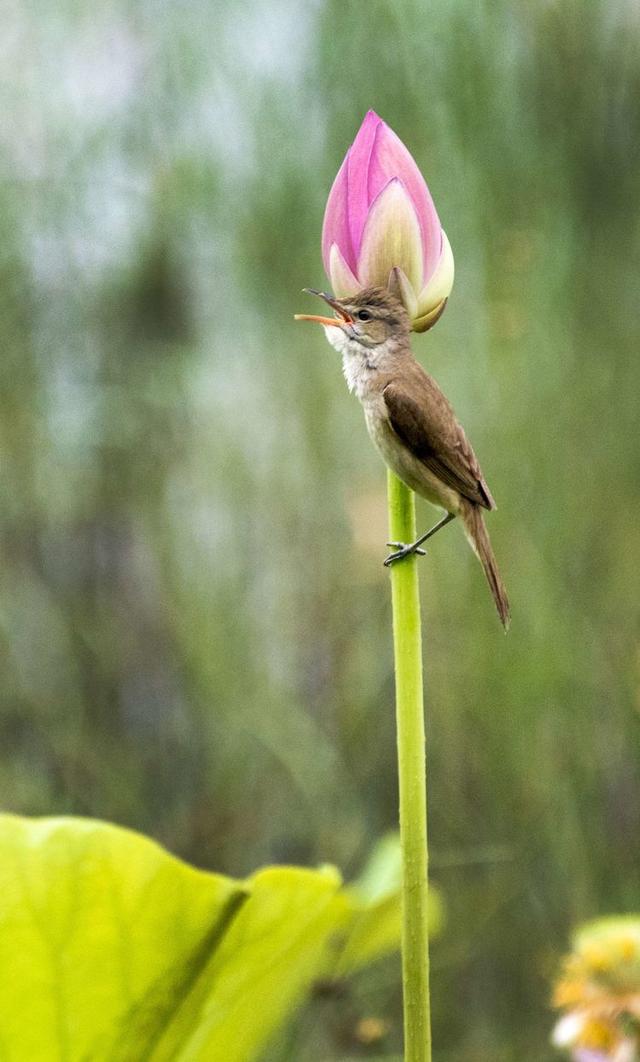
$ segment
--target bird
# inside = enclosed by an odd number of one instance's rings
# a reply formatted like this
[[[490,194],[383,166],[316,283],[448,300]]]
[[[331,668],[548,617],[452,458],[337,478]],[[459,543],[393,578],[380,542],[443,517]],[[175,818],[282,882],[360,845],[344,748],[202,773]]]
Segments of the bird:
[[[435,380],[416,360],[410,344],[411,320],[402,302],[385,287],[367,287],[342,299],[310,287],[302,290],[323,299],[334,312],[334,317],[297,313],[295,319],[320,322],[331,345],[342,355],[343,371],[349,390],[356,395],[362,405],[369,436],[388,467],[415,493],[445,511],[442,519],[413,543],[388,543],[394,550],[383,563],[388,567],[413,554],[425,555],[421,545],[447,524],[459,516],[468,541],[482,565],[499,617],[506,631],[510,621],[509,600],[494,555],[482,512],[497,508],[472,447],[450,403]]]

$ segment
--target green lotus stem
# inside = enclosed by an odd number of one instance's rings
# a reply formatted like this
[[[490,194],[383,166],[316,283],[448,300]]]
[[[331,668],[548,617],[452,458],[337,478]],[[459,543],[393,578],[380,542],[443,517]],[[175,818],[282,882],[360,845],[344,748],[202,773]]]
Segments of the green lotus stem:
[[[395,672],[401,844],[403,869],[402,900],[402,950],[405,1062],[431,1062],[431,1037],[429,981],[428,919],[428,870],[426,768],[422,670],[421,626],[417,558],[411,556],[391,566],[391,575]],[[412,491],[389,470],[388,475],[388,497],[390,541],[411,543],[416,538],[415,497]]]

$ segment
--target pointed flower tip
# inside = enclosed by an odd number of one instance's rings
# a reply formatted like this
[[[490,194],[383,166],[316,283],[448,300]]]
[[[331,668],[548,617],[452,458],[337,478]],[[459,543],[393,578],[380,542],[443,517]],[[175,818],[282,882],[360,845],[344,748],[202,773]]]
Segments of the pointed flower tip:
[[[348,154],[352,151],[354,145],[360,142],[364,139],[367,140],[374,137],[379,128],[388,129],[388,127],[384,121],[373,109],[369,109],[362,120],[353,143],[350,148]]]

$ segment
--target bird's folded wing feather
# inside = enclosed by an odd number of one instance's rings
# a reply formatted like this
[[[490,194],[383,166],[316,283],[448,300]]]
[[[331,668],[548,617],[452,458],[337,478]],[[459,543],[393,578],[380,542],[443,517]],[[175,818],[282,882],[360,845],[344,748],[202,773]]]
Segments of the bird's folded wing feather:
[[[414,455],[434,474],[448,486],[456,490],[471,501],[487,509],[495,509],[496,505],[485,481],[475,454],[447,399],[433,379],[416,366],[418,370],[406,383],[393,380],[386,385],[383,392],[390,423],[396,433]]]

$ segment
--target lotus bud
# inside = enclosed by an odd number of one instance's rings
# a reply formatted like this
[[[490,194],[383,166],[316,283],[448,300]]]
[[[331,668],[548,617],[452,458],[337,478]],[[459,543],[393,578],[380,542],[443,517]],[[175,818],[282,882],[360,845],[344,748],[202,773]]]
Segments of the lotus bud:
[[[387,287],[402,301],[411,319],[413,331],[422,332],[433,326],[443,312],[453,284],[454,262],[450,244],[442,228],[426,183],[408,150],[392,130],[373,111],[369,111],[337,174],[328,198],[323,224],[322,249],[324,265],[336,297],[343,298],[369,286]]]

